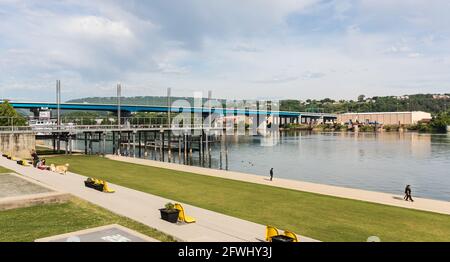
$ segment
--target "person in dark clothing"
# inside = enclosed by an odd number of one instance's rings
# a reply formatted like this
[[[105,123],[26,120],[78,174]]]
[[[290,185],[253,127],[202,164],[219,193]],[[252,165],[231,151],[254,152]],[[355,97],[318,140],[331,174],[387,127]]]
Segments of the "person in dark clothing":
[[[33,167],[37,167],[38,161],[39,163],[39,158],[36,151],[34,150],[32,150],[31,155],[33,159]]]
[[[405,194],[404,198],[407,202],[409,199],[412,203],[413,201],[413,200],[411,196],[411,189],[410,185],[407,185],[405,189]]]
[[[270,171],[270,181],[272,181],[273,177],[273,168],[271,168]]]

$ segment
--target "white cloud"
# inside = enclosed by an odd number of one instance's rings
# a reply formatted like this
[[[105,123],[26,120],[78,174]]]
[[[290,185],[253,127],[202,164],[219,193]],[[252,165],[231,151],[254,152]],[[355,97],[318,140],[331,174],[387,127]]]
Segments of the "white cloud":
[[[69,18],[67,22],[62,28],[69,34],[79,34],[80,36],[84,36],[96,38],[110,37],[117,38],[128,38],[133,37],[133,34],[129,28],[121,22],[112,21],[107,18],[94,16],[82,16],[78,17],[73,17]]]
[[[419,53],[415,52],[417,53],[412,53],[408,54],[408,57],[412,58],[416,58],[422,56],[422,55],[423,54]]]

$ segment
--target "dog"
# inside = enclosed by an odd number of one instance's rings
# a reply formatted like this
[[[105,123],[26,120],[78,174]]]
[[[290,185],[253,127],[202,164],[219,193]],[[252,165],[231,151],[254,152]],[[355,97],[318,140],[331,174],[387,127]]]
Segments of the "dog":
[[[66,174],[68,170],[69,165],[67,162],[65,165],[61,165],[55,166],[55,172],[59,172],[58,173],[66,175]]]
[[[56,172],[56,168],[54,164],[51,164],[50,167],[50,171],[55,172]]]

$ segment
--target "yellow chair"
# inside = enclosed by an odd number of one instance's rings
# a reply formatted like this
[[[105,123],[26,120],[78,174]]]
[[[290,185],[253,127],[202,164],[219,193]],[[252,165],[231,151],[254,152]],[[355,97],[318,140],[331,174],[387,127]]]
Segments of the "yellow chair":
[[[286,230],[284,231],[284,235],[289,237],[293,239],[293,242],[299,242],[296,234],[290,231]]]
[[[109,193],[113,193],[116,191],[111,189],[110,189],[107,183],[108,182],[103,181],[103,192]]]
[[[196,221],[195,218],[185,215],[183,207],[179,203],[175,203],[175,208],[180,211],[178,219],[186,223],[194,223]]]
[[[266,241],[271,242],[272,242],[272,237],[280,235],[279,234],[278,229],[275,227],[268,225],[266,227]]]
[[[27,160],[20,160],[17,162],[21,165],[25,166],[29,166],[30,165]]]

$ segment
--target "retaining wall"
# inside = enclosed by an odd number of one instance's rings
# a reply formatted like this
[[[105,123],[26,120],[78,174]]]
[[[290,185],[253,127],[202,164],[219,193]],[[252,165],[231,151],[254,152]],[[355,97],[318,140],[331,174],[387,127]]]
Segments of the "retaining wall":
[[[35,139],[35,135],[32,133],[22,133],[18,134],[6,133],[2,133],[0,136],[0,152],[10,154],[15,157],[22,158],[31,158],[30,153],[32,149],[35,149],[36,142]]]

